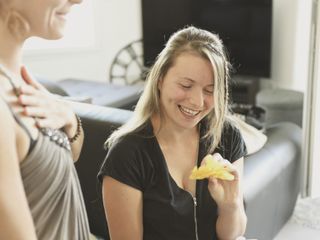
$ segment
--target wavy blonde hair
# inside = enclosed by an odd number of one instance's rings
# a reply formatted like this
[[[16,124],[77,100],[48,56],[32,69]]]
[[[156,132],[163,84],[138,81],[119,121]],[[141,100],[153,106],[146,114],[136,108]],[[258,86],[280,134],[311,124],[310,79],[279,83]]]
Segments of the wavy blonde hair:
[[[217,146],[220,141],[224,124],[229,115],[229,100],[228,91],[229,71],[230,67],[223,44],[219,36],[208,31],[191,26],[181,29],[173,34],[168,41],[165,47],[158,56],[154,64],[151,68],[147,76],[145,88],[137,104],[132,118],[117,130],[110,135],[106,142],[106,147],[110,147],[114,142],[126,135],[137,131],[146,124],[146,123],[155,113],[161,116],[158,86],[158,81],[165,76],[169,69],[173,66],[174,62],[179,55],[186,52],[194,53],[211,62],[214,75],[214,89],[213,94],[215,105],[214,109],[205,117],[206,127],[206,131],[203,137],[210,139],[209,152],[212,152]]]

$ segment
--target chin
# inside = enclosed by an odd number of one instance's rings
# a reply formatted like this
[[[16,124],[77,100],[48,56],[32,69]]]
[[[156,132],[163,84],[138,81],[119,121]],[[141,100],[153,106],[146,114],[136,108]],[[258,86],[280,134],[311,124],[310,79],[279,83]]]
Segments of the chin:
[[[53,40],[57,40],[62,38],[64,35],[63,33],[57,33],[53,35],[52,35],[51,39]]]
[[[64,31],[51,31],[49,32],[48,32],[45,34],[41,36],[39,37],[41,37],[48,40],[56,40],[61,39],[64,35]]]
[[[44,35],[43,37],[49,40],[57,40],[63,37],[65,32],[65,21],[53,21],[52,23],[47,25],[46,31],[44,33],[45,37]]]
[[[197,126],[200,121],[199,119],[185,120],[186,119],[182,120],[181,125],[185,126],[184,127],[184,128],[189,129],[191,129]]]

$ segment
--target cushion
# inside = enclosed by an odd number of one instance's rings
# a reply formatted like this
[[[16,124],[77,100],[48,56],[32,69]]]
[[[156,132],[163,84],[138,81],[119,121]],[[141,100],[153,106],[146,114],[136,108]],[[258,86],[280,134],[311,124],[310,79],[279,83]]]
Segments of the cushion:
[[[254,127],[248,124],[244,121],[238,116],[234,115],[232,119],[233,121],[239,129],[245,142],[247,149],[247,155],[253,154],[254,153],[260,150],[265,144],[267,140],[267,136],[260,131]]]

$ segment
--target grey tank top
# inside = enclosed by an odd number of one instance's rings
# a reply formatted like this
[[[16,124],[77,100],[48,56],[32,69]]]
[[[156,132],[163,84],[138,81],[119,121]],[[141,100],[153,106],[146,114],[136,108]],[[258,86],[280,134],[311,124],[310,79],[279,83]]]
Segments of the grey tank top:
[[[84,203],[77,175],[71,155],[71,152],[51,141],[49,137],[39,132],[39,136],[32,150],[20,165],[21,173],[24,187],[36,230],[37,235],[40,240],[84,240],[89,239],[89,227]]]
[[[20,163],[20,169],[25,192],[35,227],[37,236],[39,240],[85,240],[89,239],[90,231],[84,202],[79,181],[72,157],[71,151],[53,141],[54,137],[47,135],[40,131],[36,140],[32,139],[30,132],[20,119],[12,110],[8,104],[7,104],[16,121],[26,132],[30,138],[31,143],[27,157]]]

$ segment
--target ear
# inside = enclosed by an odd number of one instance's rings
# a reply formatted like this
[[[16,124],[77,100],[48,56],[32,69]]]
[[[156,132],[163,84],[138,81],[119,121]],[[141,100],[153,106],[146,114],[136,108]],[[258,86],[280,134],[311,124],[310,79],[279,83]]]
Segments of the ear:
[[[28,22],[19,12],[12,10],[7,14],[6,23],[8,28],[13,36],[19,39],[23,39],[27,38],[30,31],[30,26]]]
[[[160,92],[163,84],[163,77],[162,77],[158,79],[157,86],[157,87]]]

